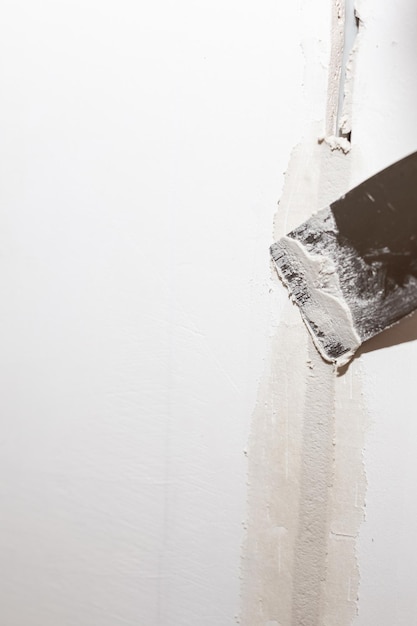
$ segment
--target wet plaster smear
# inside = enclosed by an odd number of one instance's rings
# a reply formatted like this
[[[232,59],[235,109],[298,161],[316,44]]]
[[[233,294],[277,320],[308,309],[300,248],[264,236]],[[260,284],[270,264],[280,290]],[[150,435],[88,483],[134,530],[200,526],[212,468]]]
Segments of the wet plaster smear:
[[[367,425],[367,414],[362,396],[360,360],[355,359],[345,371],[336,372],[333,365],[322,360],[305,328],[298,310],[290,301],[271,264],[272,289],[278,293],[282,308],[277,313],[277,323],[271,334],[271,347],[263,379],[260,385],[248,449],[249,484],[247,530],[243,553],[242,578],[242,609],[240,621],[244,626],[349,626],[358,612],[359,575],[357,556],[357,538],[363,518],[366,483],[362,454]],[[340,136],[336,127],[335,94],[341,73],[344,9],[341,3],[320,2],[321,10],[309,15],[304,24],[303,51],[305,58],[305,122],[302,139],[291,155],[275,222],[274,241],[347,191],[351,183],[351,172],[357,153],[356,146]],[[355,41],[355,54],[360,53],[360,41]],[[353,90],[351,70],[347,88]],[[344,110],[344,124],[349,113]]]

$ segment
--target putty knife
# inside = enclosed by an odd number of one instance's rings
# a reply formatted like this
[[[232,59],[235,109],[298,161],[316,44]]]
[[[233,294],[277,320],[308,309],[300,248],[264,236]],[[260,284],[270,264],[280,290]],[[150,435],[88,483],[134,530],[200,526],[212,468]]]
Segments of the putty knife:
[[[288,289],[293,300],[299,307],[304,321],[323,359],[341,366],[349,361],[361,343],[386,329],[417,308],[417,151],[370,178],[315,215],[271,246],[271,254],[281,279]]]

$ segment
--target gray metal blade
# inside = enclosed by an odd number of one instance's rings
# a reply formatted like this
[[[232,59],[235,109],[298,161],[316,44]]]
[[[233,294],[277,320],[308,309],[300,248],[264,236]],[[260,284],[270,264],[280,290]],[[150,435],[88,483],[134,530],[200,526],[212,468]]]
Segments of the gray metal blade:
[[[361,184],[271,246],[271,254],[281,278],[288,288],[292,298],[299,306],[304,320],[318,348],[325,359],[340,365],[347,362],[361,343],[389,327],[417,308],[417,152],[392,165]]]

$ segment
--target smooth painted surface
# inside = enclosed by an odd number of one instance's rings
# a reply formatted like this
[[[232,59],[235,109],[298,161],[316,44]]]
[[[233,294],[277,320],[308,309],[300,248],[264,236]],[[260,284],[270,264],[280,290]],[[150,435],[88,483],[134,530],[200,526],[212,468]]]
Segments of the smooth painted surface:
[[[151,626],[232,625],[239,610],[239,564],[246,496],[246,461],[243,453],[270,331],[271,310],[269,252],[273,217],[289,155],[301,132],[301,85],[304,62],[298,34],[300,4],[243,0],[135,2],[131,0],[18,0],[3,3],[0,24],[0,163],[1,181],[0,242],[0,396],[2,423],[0,455],[0,623],[5,626]]]

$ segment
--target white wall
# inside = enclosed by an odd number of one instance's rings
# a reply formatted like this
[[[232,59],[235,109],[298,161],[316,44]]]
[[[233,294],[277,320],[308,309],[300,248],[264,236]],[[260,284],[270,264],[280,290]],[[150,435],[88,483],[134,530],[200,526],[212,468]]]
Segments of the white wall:
[[[245,515],[246,473],[244,450],[270,330],[269,261],[272,221],[290,151],[299,138],[303,60],[298,34],[299,4],[232,0],[135,2],[131,0],[15,0],[2,4],[0,24],[0,59],[1,282],[0,369],[2,430],[0,454],[0,623],[5,626],[112,626],[128,624],[140,626],[232,625],[239,610],[239,560]]]
[[[243,453],[273,328],[287,300],[271,277],[268,254],[274,213],[292,148],[325,116],[323,104],[330,47],[330,0],[289,2],[237,0],[135,2],[131,0],[7,0],[0,14],[0,288],[3,295],[0,316],[0,403],[2,422],[0,457],[0,620],[1,626],[231,626],[240,610],[239,584],[240,553],[246,509],[246,461]],[[389,347],[383,346],[361,356],[371,422],[363,458],[368,479],[366,521],[361,530],[358,553],[361,578],[358,626],[408,626],[417,619],[417,607],[413,585],[417,572],[414,520],[416,516],[413,388],[416,341]],[[364,24],[355,87],[351,184],[416,147],[415,4],[402,0],[391,7],[376,0],[366,0],[359,7]],[[292,170],[294,195],[309,184],[308,158]],[[413,321],[400,337],[416,338]]]

